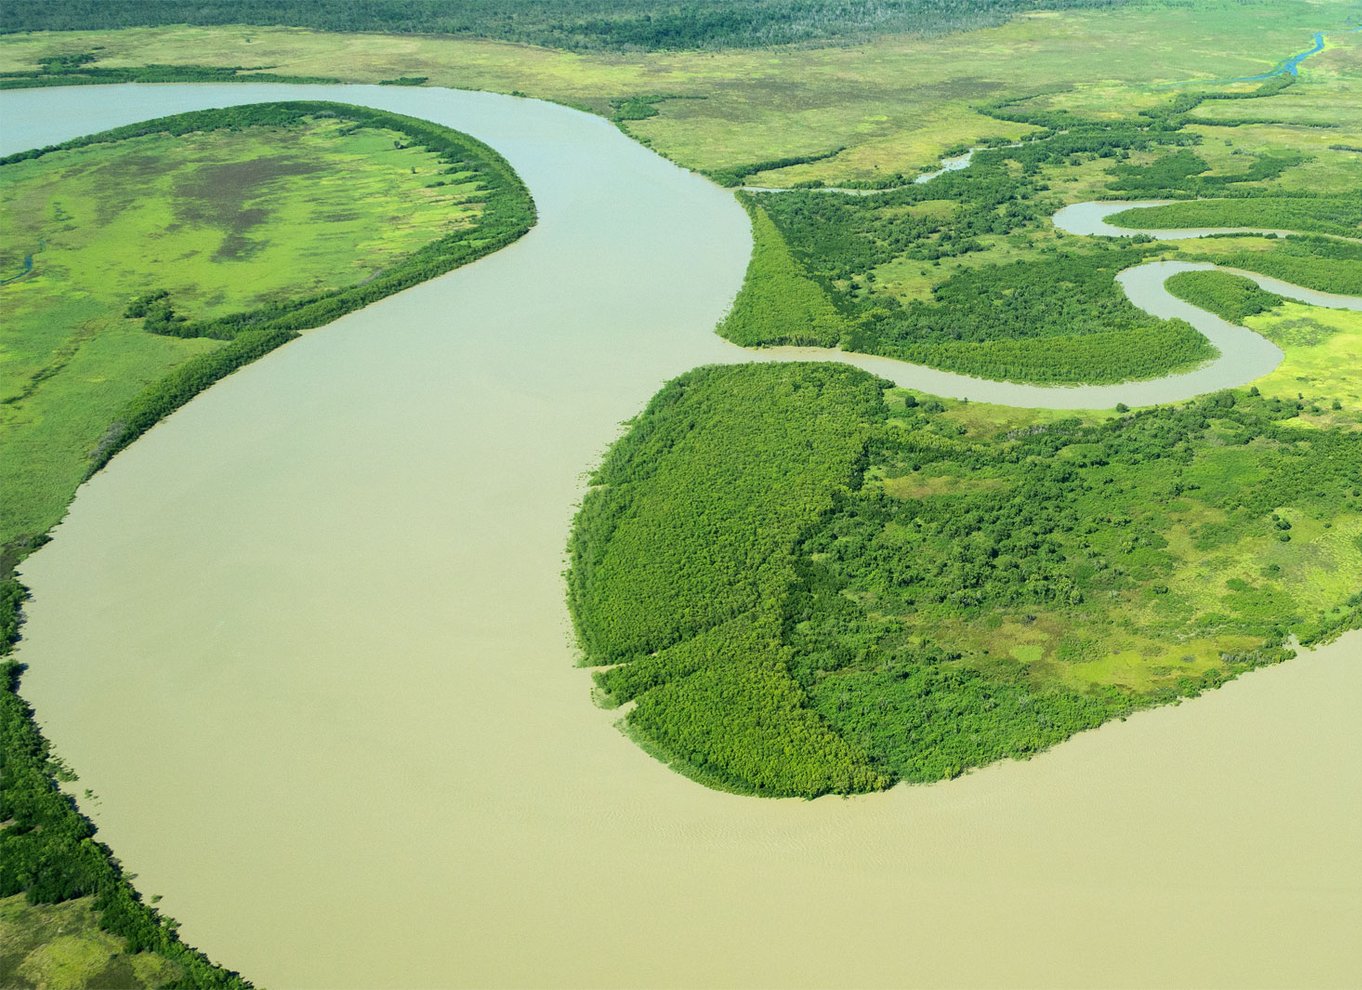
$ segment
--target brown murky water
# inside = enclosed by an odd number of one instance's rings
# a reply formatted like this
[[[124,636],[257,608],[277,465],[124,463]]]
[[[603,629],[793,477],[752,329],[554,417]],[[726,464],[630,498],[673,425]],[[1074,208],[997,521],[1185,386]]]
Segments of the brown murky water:
[[[1347,985],[1362,971],[1362,634],[1204,697],[1090,732],[1030,762],[993,766],[959,781],[849,800],[763,802],[704,790],[643,755],[588,698],[589,676],[574,667],[560,576],[564,538],[585,470],[663,380],[698,364],[736,356],[709,332],[739,285],[749,248],[746,219],[728,194],[667,164],[599,120],[555,106],[488,95],[405,89],[239,86],[45,90],[0,95],[9,146],[46,142],[182,108],[306,95],[379,105],[452,124],[497,146],[535,191],[542,222],[520,244],[345,318],[231,377],[156,428],[83,489],[53,541],[24,567],[34,594],[23,652],[26,693],[58,748],[100,797],[90,810],[144,891],[161,894],[190,941],[267,986],[606,985]]]

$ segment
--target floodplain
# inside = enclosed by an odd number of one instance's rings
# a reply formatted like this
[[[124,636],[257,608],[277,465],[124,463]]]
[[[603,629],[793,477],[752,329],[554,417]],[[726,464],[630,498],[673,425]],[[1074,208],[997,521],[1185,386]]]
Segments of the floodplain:
[[[1284,301],[1221,275],[1168,284],[1174,294],[1258,332],[1282,350],[1281,366],[1247,387],[1148,410],[1032,411],[898,389],[844,366],[763,362],[708,335],[740,277],[748,222],[729,198],[568,111],[473,94],[384,95],[358,88],[332,94],[435,112],[498,141],[554,220],[534,243],[365,310],[217,387],[124,454],[85,490],[52,547],[33,559],[32,689],[63,748],[107,797],[94,807],[107,835],[213,955],[269,980],[350,982],[390,979],[393,961],[354,950],[379,928],[411,982],[691,982],[733,978],[880,983],[1057,979],[1034,908],[1087,933],[1059,981],[1331,982],[1348,970],[1353,894],[1328,880],[1353,865],[1352,718],[1362,544],[1357,313]],[[950,307],[987,288],[1015,298],[1030,264],[1057,270],[1095,329],[1108,316],[1159,328],[1123,306],[1114,278],[1125,262],[1207,260],[1339,294],[1358,291],[1349,190],[1357,189],[1354,39],[1333,33],[1293,83],[1215,84],[1238,97],[1183,107],[1180,85],[1261,73],[1281,56],[1245,52],[1241,40],[1296,37],[1314,5],[1159,9],[1164,21],[1218,32],[1188,77],[1151,55],[1155,9],[1064,16],[1065,44],[1119,30],[1157,82],[1090,80],[1040,94],[960,87],[955,148],[947,128],[807,113],[812,139],[792,147],[791,64],[848,66],[842,51],[706,53],[720,77],[768,62],[785,89],[754,87],[764,125],[728,134],[734,100],[653,100],[582,81],[643,60],[417,38],[361,40],[275,29],[191,29],[62,38],[138,64],[137,44],[220,40],[222,60],[267,37],[290,75],[329,43],[388,57],[473,60],[495,81],[519,58],[522,85],[582,86],[603,115],[642,101],[659,112],[617,122],[674,158],[747,183],[841,182],[894,187],[860,200],[874,231],[924,230],[929,249],[798,234],[848,206],[827,193],[747,198],[758,253],[774,279],[749,277],[724,328],[750,321],[743,343],[868,344],[851,330],[874,305]],[[1099,197],[1225,192],[1156,225],[1302,222],[1314,235],[1155,242],[1072,237],[1048,222],[1054,208]],[[579,523],[573,609],[607,700],[637,699],[618,737],[614,712],[588,709],[553,581],[571,503],[607,438],[670,378],[608,456]],[[925,196],[896,189],[961,144],[1067,135],[1076,121],[1170,123],[1175,144],[1101,148],[993,150]],[[1026,763],[987,767],[949,785],[831,802],[756,802],[721,791],[811,795],[941,779],[1007,756],[1029,756],[1082,728],[1129,717]],[[1035,196],[994,230],[958,229],[990,164]],[[1088,382],[1176,373],[1210,354],[1151,349],[1107,369],[1072,361],[1060,380]],[[99,706],[112,698],[150,732],[103,753]],[[428,932],[398,927],[413,897],[460,936],[457,963]],[[972,39],[1044,47],[1057,23],[1030,16]],[[597,889],[601,863],[647,870],[663,894]],[[716,872],[739,878],[740,902],[706,900],[696,881]],[[225,793],[242,828],[193,841]],[[1249,818],[1293,837],[1293,853],[1263,857]],[[591,312],[564,313],[560,300],[586,276],[596,289]],[[287,879],[264,903],[238,863]],[[318,814],[329,823],[316,849],[289,840]],[[586,933],[554,913],[569,897],[596,922]],[[926,55],[922,41],[892,40],[885,64]],[[811,895],[839,913],[834,929],[798,910]],[[989,950],[959,954],[960,930],[987,928]],[[233,741],[230,754],[204,748],[196,717]],[[436,315],[456,312],[476,332],[444,336]],[[540,937],[533,959],[510,950],[529,924]],[[344,396],[301,398],[317,380],[343,383]],[[705,784],[708,792],[652,762],[631,740]],[[703,959],[660,952],[677,943],[715,945]],[[702,55],[649,56],[695,75]],[[909,959],[877,951],[909,927]],[[1130,938],[1183,947],[1133,957]],[[0,45],[32,65],[32,37]],[[349,608],[361,566],[370,608]],[[1313,112],[1304,124],[1275,109],[1280,99]],[[1301,641],[1326,645],[1273,670]],[[1125,52],[1110,70],[1134,76],[1138,58]],[[1137,711],[1205,691],[1193,706]],[[373,807],[348,800],[356,772]],[[273,782],[249,773],[264,760],[281,769]],[[372,340],[375,331],[405,342],[397,354]],[[509,125],[523,113],[544,140]],[[303,939],[307,968],[285,964]],[[855,250],[815,257],[818,242]]]

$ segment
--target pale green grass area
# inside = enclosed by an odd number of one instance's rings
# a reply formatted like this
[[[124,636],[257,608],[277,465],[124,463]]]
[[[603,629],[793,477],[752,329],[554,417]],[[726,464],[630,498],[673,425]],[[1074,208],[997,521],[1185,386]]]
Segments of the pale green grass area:
[[[1155,496],[1172,478],[1170,463],[1144,478],[1151,498],[1137,501],[1135,511],[1154,524],[1167,546],[1123,548],[1121,527],[1104,527],[1091,537],[1132,573],[1148,573],[1137,586],[1078,606],[999,609],[985,616],[953,617],[934,610],[899,617],[911,635],[973,658],[971,665],[1005,657],[1025,664],[1032,680],[1080,689],[1113,685],[1141,693],[1176,689],[1181,680],[1224,668],[1224,654],[1256,650],[1264,640],[1244,628],[1258,616],[1290,612],[1301,622],[1328,615],[1356,593],[1362,568],[1362,514],[1347,509],[1314,515],[1287,505],[1276,509],[1292,525],[1286,542],[1269,519],[1231,518],[1213,505],[1257,480],[1261,455],[1252,448],[1211,445],[1186,472],[1202,500]],[[1362,365],[1362,315],[1290,304],[1249,321],[1284,347],[1287,356],[1281,370],[1257,383],[1265,395],[1293,401],[1302,393],[1307,401],[1296,425],[1362,430],[1362,404],[1356,372]],[[1118,413],[1023,409],[938,399],[946,408],[938,417],[955,425],[959,442],[995,445],[1000,434],[1033,429],[1077,416],[1090,423],[1116,417]],[[878,468],[867,472],[865,484],[895,498],[914,499],[999,488],[1005,482],[946,459],[899,477],[885,477]],[[894,389],[885,398],[892,413],[909,393],[924,402],[929,396]],[[1063,459],[1088,455],[1082,446],[1062,451]],[[1106,471],[1119,481],[1123,468],[1114,465]],[[1331,408],[1336,391],[1342,409]]]
[[[40,988],[44,990],[77,990],[88,987],[124,987],[131,988],[173,986],[182,973],[179,966],[167,959],[146,953],[127,954],[125,941],[97,928],[89,897],[51,905],[30,906],[20,894],[0,900],[0,985],[9,988]]]
[[[1244,324],[1279,344],[1286,356],[1281,366],[1255,383],[1265,395],[1294,400],[1299,393],[1317,401],[1338,399],[1342,405],[1356,413],[1362,410],[1362,313],[1287,303],[1279,308],[1248,318]]]
[[[1291,543],[1280,542],[1268,526],[1238,528],[1231,543],[1208,550],[1199,536],[1204,525],[1216,521],[1190,506],[1172,506],[1167,514],[1165,553],[1172,557],[1172,570],[1159,583],[1080,610],[1033,608],[1022,611],[1001,610],[981,620],[930,615],[903,618],[911,633],[944,648],[981,658],[1010,657],[1026,664],[1033,679],[1078,688],[1111,685],[1143,693],[1176,686],[1177,681],[1223,667],[1224,653],[1261,647],[1261,637],[1233,630],[1243,615],[1252,615],[1258,602],[1280,609],[1285,602],[1296,616],[1323,615],[1357,591],[1357,576],[1362,570],[1362,516],[1344,513],[1323,521],[1284,509],[1293,526]],[[924,471],[925,477],[880,481],[888,495],[912,499],[981,485],[977,480]]]
[[[982,235],[976,239],[985,249],[954,257],[948,257],[932,261],[901,256],[872,269],[877,289],[905,302],[915,299],[931,301],[932,289],[957,273],[994,265],[1005,264],[1020,260],[1040,260],[1043,256],[1042,247],[1068,236],[1049,227],[1033,231],[1004,235]]]
[[[760,175],[761,182],[780,185],[817,177],[832,182],[920,171],[953,147],[992,137],[1015,137],[1029,129],[988,118],[973,110],[978,103],[1064,89],[1067,100],[1121,113],[1163,99],[1169,85],[1259,73],[1309,45],[1313,31],[1341,29],[1356,7],[1347,0],[1204,0],[1195,4],[1156,4],[1112,10],[1029,14],[1002,26],[935,39],[891,37],[849,46],[694,53],[570,54],[520,45],[426,37],[328,34],[288,28],[192,27],[10,36],[0,39],[0,71],[33,69],[45,54],[96,50],[100,65],[186,64],[265,67],[279,74],[337,76],[362,83],[422,74],[434,85],[523,93],[607,112],[611,99],[633,95],[689,95],[705,99],[663,101],[656,117],[626,124],[630,131],[664,154],[692,168],[713,169],[846,147],[835,159]],[[1325,66],[1330,51],[1306,63]]]
[[[152,335],[123,314],[131,298],[154,289],[168,289],[177,312],[194,321],[360,283],[425,244],[477,220],[476,185],[437,175],[445,166],[423,148],[397,148],[399,134],[322,119],[301,127],[211,131],[178,138],[154,135],[66,151],[0,167],[0,271],[6,279],[22,272],[25,255],[32,255],[32,272],[0,288],[0,544],[44,531],[56,522],[97,446],[132,396],[188,358],[219,343]]]

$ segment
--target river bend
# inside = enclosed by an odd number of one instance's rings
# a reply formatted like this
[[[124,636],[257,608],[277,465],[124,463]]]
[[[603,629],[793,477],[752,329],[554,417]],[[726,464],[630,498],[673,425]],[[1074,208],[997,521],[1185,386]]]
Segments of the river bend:
[[[274,99],[336,99],[422,116],[474,134],[504,154],[535,194],[540,224],[509,249],[336,320],[222,381],[144,436],[82,489],[52,542],[23,566],[34,593],[20,659],[30,665],[23,687],[52,741],[99,797],[86,805],[144,892],[161,895],[189,941],[265,985],[305,987],[479,985],[1271,985],[1349,982],[1362,967],[1362,793],[1361,634],[1188,703],[1145,713],[1081,736],[1028,762],[995,765],[955,782],[845,800],[761,801],[705,790],[645,755],[588,701],[588,674],[575,667],[560,575],[565,534],[588,467],[664,380],[706,361],[749,359],[711,334],[740,284],[750,248],[747,220],[731,195],[657,157],[600,119],[546,103],[432,89],[250,85],[85,87],[0,93],[5,143],[15,149],[182,110]]]

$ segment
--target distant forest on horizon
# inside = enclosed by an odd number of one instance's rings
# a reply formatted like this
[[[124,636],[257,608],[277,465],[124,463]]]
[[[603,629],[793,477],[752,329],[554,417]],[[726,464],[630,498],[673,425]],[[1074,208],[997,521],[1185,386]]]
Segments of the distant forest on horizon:
[[[941,34],[1002,23],[1019,12],[1132,5],[1142,0],[341,0],[44,0],[0,5],[0,33],[126,28],[177,24],[287,26],[329,31],[448,35],[527,43],[579,51],[714,49],[849,40],[887,33]]]

